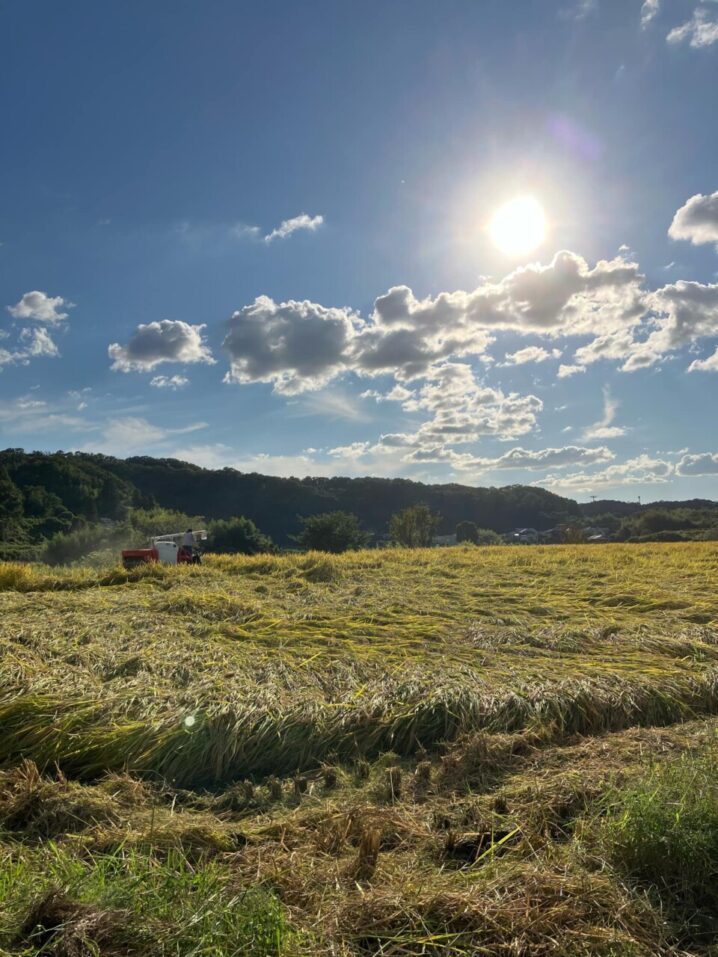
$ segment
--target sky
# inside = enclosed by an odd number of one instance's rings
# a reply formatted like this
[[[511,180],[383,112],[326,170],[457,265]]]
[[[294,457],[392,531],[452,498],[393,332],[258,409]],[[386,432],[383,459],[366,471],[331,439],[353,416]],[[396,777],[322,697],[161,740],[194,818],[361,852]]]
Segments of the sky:
[[[136,0],[101,4],[93,0],[0,0],[0,447],[176,457],[204,466],[283,475],[379,475],[475,485],[533,484],[585,501],[591,497],[652,500],[718,496],[718,2],[707,0]]]

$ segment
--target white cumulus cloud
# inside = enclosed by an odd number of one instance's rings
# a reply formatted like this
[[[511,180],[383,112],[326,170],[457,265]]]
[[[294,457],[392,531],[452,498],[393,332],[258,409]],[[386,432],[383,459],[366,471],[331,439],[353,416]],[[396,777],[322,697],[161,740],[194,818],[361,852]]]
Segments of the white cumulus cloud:
[[[682,457],[678,463],[677,468],[678,475],[687,476],[718,475],[718,453],[702,453],[700,454],[687,454]]]
[[[708,243],[718,243],[718,191],[709,195],[697,194],[691,197],[676,213],[667,234],[673,239],[678,240],[687,240],[696,245]]]
[[[571,466],[586,466],[606,463],[614,459],[614,454],[605,446],[593,448],[574,446],[559,447],[531,451],[518,447],[497,458],[476,458],[475,465],[489,469],[516,469],[539,470],[554,468],[563,468]]]
[[[530,363],[538,363],[546,361],[550,359],[559,359],[562,353],[560,349],[553,349],[549,351],[542,347],[536,346],[528,346],[513,353],[505,355],[504,365],[520,365]]]
[[[561,363],[559,367],[557,375],[559,379],[571,377],[578,374],[584,373],[586,370],[585,366],[577,364],[565,364]]]
[[[355,336],[355,315],[348,308],[329,308],[307,301],[292,301],[277,303],[268,296],[260,296],[251,304],[235,312],[227,321],[223,347],[230,359],[230,370],[224,381],[242,383],[263,382],[272,384],[276,392],[294,394],[319,388],[341,373],[347,364],[349,348]]]
[[[59,311],[64,308],[71,308],[73,305],[59,296],[52,297],[41,291],[36,290],[25,293],[19,301],[13,306],[8,306],[7,310],[13,318],[23,320],[33,320],[41,322],[56,323],[67,319],[69,313]]]
[[[16,345],[11,349],[0,348],[0,366],[14,364],[27,365],[33,359],[41,357],[48,358],[58,358],[60,354],[59,349],[46,328],[42,327],[36,328],[23,328],[18,335]]]
[[[163,320],[139,325],[128,343],[124,346],[114,342],[108,348],[108,355],[113,361],[111,368],[116,371],[126,372],[137,371],[143,372],[152,370],[158,365],[168,362],[213,364],[215,361],[201,335],[206,325],[191,325],[183,321]]]
[[[718,372],[718,348],[716,348],[715,352],[711,355],[704,359],[698,359],[693,361],[688,368],[688,372],[704,371],[705,372]]]
[[[586,492],[632,485],[662,484],[668,482],[674,474],[674,467],[672,463],[643,454],[621,463],[612,465],[592,473],[580,472],[549,476],[534,484],[560,490],[566,493]]]

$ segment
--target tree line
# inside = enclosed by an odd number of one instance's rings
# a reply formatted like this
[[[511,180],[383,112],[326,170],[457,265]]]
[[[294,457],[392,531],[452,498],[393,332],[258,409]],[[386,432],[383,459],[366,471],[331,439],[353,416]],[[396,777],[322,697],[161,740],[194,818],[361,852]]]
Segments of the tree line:
[[[476,488],[454,484],[429,485],[404,479],[356,478],[281,478],[227,469],[212,470],[172,459],[137,457],[124,460],[86,453],[45,453],[8,449],[0,453],[0,537],[4,556],[31,557],[55,536],[68,536],[97,523],[126,523],[133,512],[163,508],[182,515],[203,515],[209,523],[244,516],[280,547],[296,547],[296,538],[304,531],[304,518],[335,512],[355,514],[362,528],[378,542],[387,537],[392,516],[414,506],[425,505],[438,519],[436,534],[451,535],[459,522],[467,520],[500,533],[522,524],[545,528],[581,515],[577,503],[539,488],[518,485],[501,488]]]
[[[536,487],[475,488],[453,484],[428,485],[404,479],[278,478],[228,469],[210,470],[176,460],[138,457],[125,460],[83,453],[27,453],[17,448],[0,452],[0,558],[72,561],[91,552],[143,545],[150,536],[195,527],[208,527],[211,550],[249,552],[286,548],[316,548],[327,551],[391,544],[415,547],[430,545],[438,536],[478,544],[495,544],[516,527],[531,527],[540,531],[562,528],[560,540],[582,541],[586,527],[600,526],[611,541],[676,540],[718,537],[718,504],[710,501],[668,502],[645,506],[623,502],[594,502],[583,505]]]

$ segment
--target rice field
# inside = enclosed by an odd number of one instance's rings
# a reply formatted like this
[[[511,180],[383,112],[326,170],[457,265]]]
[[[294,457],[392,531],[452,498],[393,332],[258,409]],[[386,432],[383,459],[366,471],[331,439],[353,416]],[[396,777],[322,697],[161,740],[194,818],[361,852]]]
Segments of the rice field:
[[[243,557],[209,556],[202,566],[88,569],[0,564],[0,951],[23,955],[108,953],[334,955],[496,954],[709,955],[718,947],[718,904],[689,885],[692,873],[718,882],[718,790],[715,783],[718,693],[718,545],[692,544],[458,548]],[[683,808],[676,840],[670,873],[658,867],[667,824],[644,825],[666,791],[665,806]]]

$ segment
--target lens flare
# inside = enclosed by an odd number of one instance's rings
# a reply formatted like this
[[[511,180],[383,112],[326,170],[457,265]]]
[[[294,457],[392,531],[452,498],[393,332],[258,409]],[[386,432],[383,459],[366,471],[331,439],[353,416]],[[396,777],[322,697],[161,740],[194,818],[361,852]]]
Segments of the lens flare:
[[[545,238],[547,225],[544,210],[540,203],[532,196],[521,196],[508,202],[497,210],[491,220],[489,227],[489,234],[494,245],[507,256],[518,257],[528,254],[541,245]]]

